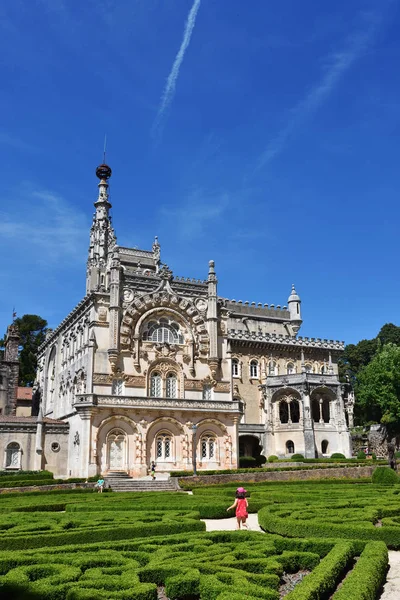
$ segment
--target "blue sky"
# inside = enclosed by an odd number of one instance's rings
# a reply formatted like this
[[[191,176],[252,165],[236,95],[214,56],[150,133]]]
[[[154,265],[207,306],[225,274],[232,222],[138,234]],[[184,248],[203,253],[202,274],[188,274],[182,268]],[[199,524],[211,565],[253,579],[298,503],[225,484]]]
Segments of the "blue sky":
[[[177,275],[204,278],[211,257],[216,263],[220,295],[241,300],[285,305],[293,282],[302,298],[303,335],[356,342],[374,336],[386,321],[400,324],[398,304],[400,293],[398,232],[400,212],[400,82],[398,71],[400,56],[400,2],[393,0],[339,0],[330,3],[313,0],[96,0],[14,0],[0,4],[0,146],[1,168],[0,242],[1,269],[0,334],[7,328],[14,305],[19,314],[38,313],[55,327],[85,294],[85,268],[90,226],[97,189],[95,170],[102,158],[103,140],[107,133],[107,160],[113,170],[110,188],[114,222],[119,244],[150,249],[155,234],[160,238],[162,258]]]

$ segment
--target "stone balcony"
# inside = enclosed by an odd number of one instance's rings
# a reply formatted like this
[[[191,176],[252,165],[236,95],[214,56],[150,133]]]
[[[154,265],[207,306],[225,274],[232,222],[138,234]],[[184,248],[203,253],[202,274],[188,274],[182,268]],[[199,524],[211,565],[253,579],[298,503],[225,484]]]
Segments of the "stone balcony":
[[[219,413],[228,413],[241,415],[243,411],[243,406],[240,401],[202,400],[196,400],[173,398],[161,398],[130,396],[125,395],[121,396],[93,394],[82,394],[77,396],[73,406],[78,412],[84,409],[93,407],[102,408],[112,408],[114,407],[153,410],[164,410],[169,414],[173,411],[199,412],[208,413],[212,412]]]
[[[284,387],[294,385],[299,385],[305,383],[311,384],[314,386],[318,385],[337,386],[340,384],[337,374],[326,374],[304,373],[297,373],[295,374],[286,374],[274,376],[267,376],[265,385],[270,388],[279,387]]]

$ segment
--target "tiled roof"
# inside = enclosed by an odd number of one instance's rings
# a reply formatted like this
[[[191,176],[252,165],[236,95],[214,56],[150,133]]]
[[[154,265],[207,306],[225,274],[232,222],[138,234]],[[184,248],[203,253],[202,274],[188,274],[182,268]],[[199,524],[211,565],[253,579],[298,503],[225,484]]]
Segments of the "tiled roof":
[[[20,416],[20,417],[13,415],[0,415],[0,423],[22,423],[20,424],[27,423],[25,424],[37,423],[37,416]],[[68,423],[65,421],[53,419],[45,417],[43,419],[43,423],[48,424],[63,424],[67,425]]]
[[[17,400],[32,400],[32,391],[33,391],[31,387],[22,387],[18,386],[17,391]]]

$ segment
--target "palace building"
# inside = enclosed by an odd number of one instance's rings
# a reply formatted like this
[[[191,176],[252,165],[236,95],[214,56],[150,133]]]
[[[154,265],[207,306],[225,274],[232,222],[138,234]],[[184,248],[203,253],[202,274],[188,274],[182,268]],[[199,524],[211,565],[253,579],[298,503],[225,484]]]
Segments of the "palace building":
[[[13,402],[5,403],[0,420],[0,449],[4,454],[4,468],[48,468],[60,477],[82,477],[121,471],[137,477],[145,475],[151,460],[156,462],[158,471],[192,470],[195,455],[198,470],[237,468],[240,455],[288,457],[295,452],[311,458],[341,452],[347,456],[351,454],[348,420],[353,406],[347,407],[338,377],[337,361],[344,348],[343,342],[299,337],[298,333],[302,323],[300,299],[293,285],[286,306],[259,304],[232,300],[219,296],[214,261],[210,260],[206,280],[177,277],[161,259],[160,245],[156,237],[150,251],[119,246],[111,221],[108,182],[112,172],[109,166],[102,164],[96,170],[99,190],[91,229],[86,278],[86,295],[56,329],[48,331],[46,339],[39,351],[35,397],[41,401],[38,417],[16,417]]]

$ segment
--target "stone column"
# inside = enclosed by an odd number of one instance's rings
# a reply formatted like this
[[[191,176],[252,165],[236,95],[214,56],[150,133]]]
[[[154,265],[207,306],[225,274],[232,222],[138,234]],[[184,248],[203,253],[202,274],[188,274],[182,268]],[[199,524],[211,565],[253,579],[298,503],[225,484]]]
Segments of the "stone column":
[[[217,374],[217,370],[219,362],[218,349],[218,324],[217,301],[217,279],[214,266],[214,260],[209,260],[208,287],[208,297],[207,320],[210,343],[209,358],[209,362],[212,378],[215,379]]]
[[[120,304],[120,286],[121,268],[118,255],[115,251],[111,264],[110,277],[110,296],[109,319],[109,345],[108,354],[112,369],[113,373],[117,366],[119,351],[119,338]]]
[[[238,468],[239,464],[239,434],[238,429],[239,421],[239,417],[235,416],[233,418],[233,427],[232,440],[231,463],[231,468]]]
[[[79,445],[80,443],[80,476],[86,478],[97,474],[97,465],[91,462],[92,450],[91,427],[91,423],[92,413],[90,409],[86,409],[80,412],[81,424],[81,431]]]
[[[315,443],[313,425],[311,411],[311,404],[309,392],[306,387],[302,392],[302,402],[304,411],[303,422],[304,438],[305,458],[315,458]]]
[[[323,409],[322,411],[323,403],[323,399],[321,396],[319,399],[319,423],[324,423],[323,414]]]

